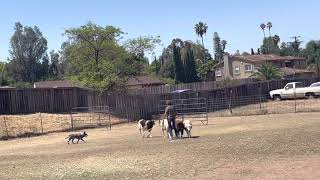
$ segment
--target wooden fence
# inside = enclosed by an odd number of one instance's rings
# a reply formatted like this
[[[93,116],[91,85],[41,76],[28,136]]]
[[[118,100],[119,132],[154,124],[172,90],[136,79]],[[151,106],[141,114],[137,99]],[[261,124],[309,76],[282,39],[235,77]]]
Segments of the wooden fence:
[[[153,87],[149,87],[141,89],[132,89],[128,90],[128,94],[136,95],[155,94],[162,94],[169,93],[176,90],[181,89],[191,89],[195,91],[210,91],[216,89],[223,88],[224,86],[224,82],[220,81],[212,81],[210,82],[204,82],[190,83],[171,85],[165,85]],[[258,80],[253,78],[252,78],[250,79],[233,80],[227,83],[231,84],[229,85],[235,86],[255,82]]]
[[[320,81],[319,77],[314,78],[283,80],[277,80],[258,82],[254,82],[223,88],[218,88],[210,90],[194,90],[193,92],[178,94],[168,93],[132,95],[133,94],[124,94],[104,93],[100,94],[91,90],[76,88],[63,88],[41,89],[0,89],[0,114],[24,114],[40,112],[57,113],[69,113],[73,107],[104,106],[109,106],[112,114],[117,116],[124,117],[128,119],[149,118],[154,114],[159,113],[158,108],[162,100],[170,99],[197,98],[207,98],[212,103],[219,104],[227,109],[230,104],[229,99],[234,99],[233,106],[237,106],[253,102],[247,98],[248,96],[265,97],[261,99],[265,99],[268,98],[268,92],[274,89],[283,88],[286,83],[294,81],[300,81],[306,86],[314,82]],[[206,84],[202,83],[204,87],[209,87],[211,83]],[[199,87],[197,82],[195,87]],[[173,91],[177,89],[169,89]],[[174,88],[180,87],[179,85]]]

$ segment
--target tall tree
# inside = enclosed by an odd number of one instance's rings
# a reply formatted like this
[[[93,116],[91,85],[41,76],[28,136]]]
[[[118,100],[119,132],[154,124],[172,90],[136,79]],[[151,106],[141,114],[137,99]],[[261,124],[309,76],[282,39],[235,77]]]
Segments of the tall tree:
[[[196,24],[194,28],[197,35],[201,37],[202,43],[203,48],[204,46],[203,35],[205,35],[207,31],[208,27],[206,23],[200,22]]]
[[[188,46],[186,52],[184,56],[184,61],[183,59],[184,66],[185,82],[188,83],[194,82],[198,81],[198,78],[197,73],[195,60],[191,46]]]
[[[41,80],[45,80],[49,78],[50,64],[49,56],[46,54],[45,54],[42,60],[41,64],[41,68],[39,69],[39,73],[40,73],[42,78],[41,79]]]
[[[300,46],[302,42],[302,41],[299,40],[300,36],[295,36],[291,38],[295,39],[294,40],[294,41],[289,43],[291,48],[292,48],[293,54],[293,56],[299,56],[299,55],[301,51]]]
[[[302,54],[302,48],[301,50],[300,46],[302,42],[303,41],[298,40],[299,36],[294,36],[296,37],[291,37],[295,40],[292,42],[283,42],[280,47],[280,55],[283,56],[301,56]]]
[[[162,42],[161,41],[159,36],[155,37],[151,36],[141,36],[139,37],[134,39],[130,39],[128,40],[124,43],[124,47],[131,53],[142,58],[144,57],[146,53],[153,53],[153,52],[157,45],[158,45]]]
[[[311,70],[315,71],[317,74],[317,76],[320,76],[320,41],[311,41],[307,43],[306,48],[304,51],[304,54],[306,58],[307,62],[309,66],[308,68]]]
[[[132,59],[128,54],[123,47],[119,45],[119,39],[122,33],[121,29],[111,26],[104,26],[106,27],[99,26],[90,22],[90,23],[77,28],[73,28],[66,30],[65,34],[68,36],[68,40],[63,47],[63,60],[67,67],[66,70],[66,75],[78,81],[84,86],[102,91],[123,88],[128,77],[140,73],[141,69],[137,65],[136,59]]]
[[[37,80],[42,79],[41,75],[42,74],[38,72],[41,67],[41,60],[45,57],[47,48],[47,41],[37,26],[31,27],[27,26],[23,27],[22,23],[16,22],[14,29],[15,31],[13,35],[10,40],[10,46],[9,70],[12,75],[13,74],[15,81],[29,82],[33,82]]]
[[[272,26],[273,26],[271,22],[268,22],[266,25],[267,29],[268,27],[269,33],[269,37],[271,37],[271,30]]]
[[[180,46],[179,48],[176,44],[173,44],[172,47],[173,54],[173,58],[175,70],[175,79],[177,82],[184,83],[185,81],[185,75],[184,68],[181,58]]]
[[[214,41],[214,46],[215,60],[220,61],[224,60],[223,59],[223,55],[225,54],[225,50],[227,42],[228,41],[223,40],[221,41],[220,37],[216,31],[214,34],[213,43]]]
[[[261,25],[260,23],[260,28],[261,28],[263,32],[264,38],[266,38],[265,34],[265,30],[266,26],[263,22]]]
[[[7,86],[11,84],[12,82],[12,80],[10,76],[9,75],[9,74],[6,64],[0,61],[0,86]]]
[[[272,37],[273,43],[274,41],[275,46],[279,46],[278,45],[280,41],[280,37],[277,35],[276,35]]]
[[[262,46],[260,48],[262,52],[262,54],[273,54],[280,55],[280,50],[279,46],[280,38],[278,35],[273,36],[275,37],[269,37],[264,39],[263,42]]]
[[[57,80],[62,78],[62,75],[63,71],[62,66],[60,60],[60,54],[57,52],[51,51],[50,54],[50,60],[51,62],[49,70],[49,78],[53,80]]]

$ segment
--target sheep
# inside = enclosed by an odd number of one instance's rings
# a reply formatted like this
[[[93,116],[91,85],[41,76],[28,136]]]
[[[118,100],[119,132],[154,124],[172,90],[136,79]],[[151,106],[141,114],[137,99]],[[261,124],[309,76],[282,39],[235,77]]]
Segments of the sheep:
[[[187,131],[187,135],[190,139],[191,137],[192,124],[190,120],[184,120],[183,122],[186,133]]]
[[[170,133],[170,131],[172,132],[172,129],[169,128],[169,125],[167,119],[161,119],[163,120],[159,120],[159,125],[160,125],[163,136],[164,136],[165,138],[167,133],[167,137],[170,139],[168,140],[172,140],[173,136],[172,138],[172,133]],[[166,135],[165,133],[166,131]]]

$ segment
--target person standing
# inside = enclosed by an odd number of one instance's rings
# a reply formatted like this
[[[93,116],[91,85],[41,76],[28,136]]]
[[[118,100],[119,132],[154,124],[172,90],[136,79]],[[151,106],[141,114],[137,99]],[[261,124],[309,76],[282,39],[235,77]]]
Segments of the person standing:
[[[178,132],[176,128],[176,118],[177,112],[174,105],[173,106],[172,101],[169,100],[166,102],[167,106],[165,110],[164,119],[167,119],[170,130],[169,132],[171,136],[172,137],[173,137],[172,132],[173,129],[177,138],[178,136]]]

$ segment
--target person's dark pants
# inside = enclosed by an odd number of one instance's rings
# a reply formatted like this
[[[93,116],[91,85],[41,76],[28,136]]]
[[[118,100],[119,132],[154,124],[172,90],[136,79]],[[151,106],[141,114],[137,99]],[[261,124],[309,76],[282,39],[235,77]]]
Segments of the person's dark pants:
[[[173,138],[172,134],[172,130],[174,130],[176,137],[178,137],[178,131],[176,127],[176,123],[175,118],[168,118],[168,124],[170,129],[170,133]]]

